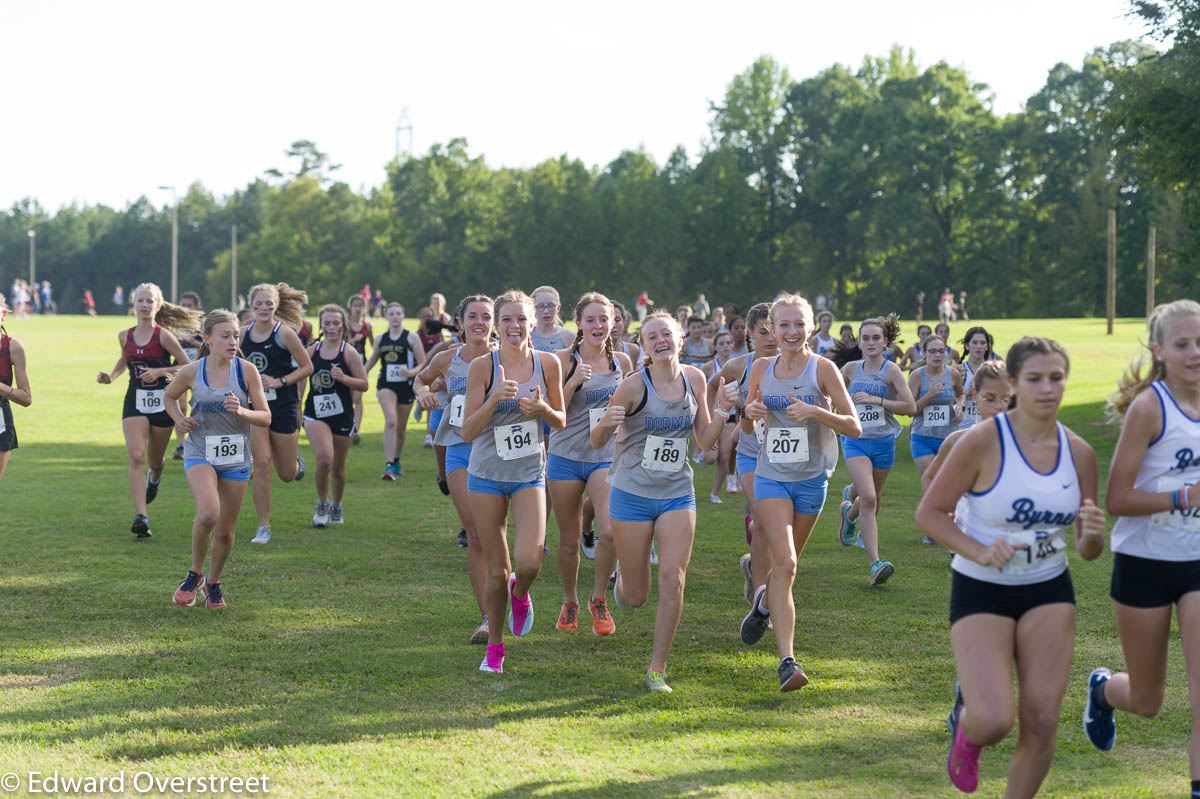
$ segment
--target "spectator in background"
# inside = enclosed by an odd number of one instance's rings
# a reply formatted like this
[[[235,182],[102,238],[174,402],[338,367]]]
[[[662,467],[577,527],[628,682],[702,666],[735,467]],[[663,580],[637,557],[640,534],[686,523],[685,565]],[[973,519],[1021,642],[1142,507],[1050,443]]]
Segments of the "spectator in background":
[[[42,312],[42,297],[39,286],[36,284],[24,284],[27,289],[27,294],[31,304],[31,312],[36,315]]]
[[[692,306],[685,304],[677,307],[675,315],[682,329],[686,331],[688,327],[688,320],[694,316]]]
[[[40,288],[42,313],[52,315],[56,315],[57,311],[57,307],[53,297],[52,288],[49,281],[43,281]]]
[[[916,315],[915,317],[918,324],[923,323],[923,306],[926,295],[924,291],[919,291],[916,296]]]
[[[727,330],[724,308],[718,307],[713,312],[713,316],[712,321],[715,327],[717,333],[723,332]]]
[[[706,321],[710,313],[710,307],[705,297],[705,293],[699,293],[697,298],[693,305],[693,309],[694,315]]]
[[[96,316],[97,314],[95,306],[95,301],[92,293],[90,289],[84,289],[84,304],[87,315],[92,316]]]
[[[960,290],[958,307],[958,311],[961,315],[963,321],[971,321],[965,306],[967,296],[967,292]]]
[[[125,294],[123,288],[119,285],[117,285],[112,296],[113,315],[123,315],[125,312]]]
[[[383,314],[383,309],[386,304],[380,289],[376,289],[371,300],[372,315],[376,318],[381,318]]]
[[[639,324],[644,321],[649,311],[650,306],[654,306],[655,302],[649,298],[647,292],[643,291],[637,298],[635,302],[636,312],[637,312]]]

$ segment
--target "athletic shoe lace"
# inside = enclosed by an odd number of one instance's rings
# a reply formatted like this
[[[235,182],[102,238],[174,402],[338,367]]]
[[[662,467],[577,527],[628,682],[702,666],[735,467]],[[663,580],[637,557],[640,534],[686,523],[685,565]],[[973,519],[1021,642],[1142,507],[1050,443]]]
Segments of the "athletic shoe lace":
[[[215,605],[220,604],[223,600],[221,587],[219,583],[210,583],[208,587],[208,603]]]
[[[202,575],[190,571],[180,587],[181,591],[190,592],[195,591],[201,579]]]

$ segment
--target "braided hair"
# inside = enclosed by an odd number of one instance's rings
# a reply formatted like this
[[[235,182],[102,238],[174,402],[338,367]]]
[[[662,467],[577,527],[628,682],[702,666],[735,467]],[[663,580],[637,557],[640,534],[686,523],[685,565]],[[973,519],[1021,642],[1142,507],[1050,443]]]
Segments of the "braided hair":
[[[587,292],[580,297],[575,306],[575,321],[578,329],[571,350],[572,357],[577,355],[584,336],[582,325],[582,316],[588,305],[595,304],[601,304],[609,309],[610,321],[613,308],[612,302],[605,296],[597,292]],[[616,369],[612,338],[611,334],[605,337],[604,351],[612,370]]]

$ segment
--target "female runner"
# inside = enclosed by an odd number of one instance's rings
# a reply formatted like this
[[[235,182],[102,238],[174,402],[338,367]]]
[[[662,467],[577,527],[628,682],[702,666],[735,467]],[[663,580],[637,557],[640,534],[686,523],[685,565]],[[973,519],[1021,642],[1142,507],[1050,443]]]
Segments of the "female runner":
[[[693,433],[701,450],[711,449],[736,405],[736,387],[718,378],[719,419],[711,419],[707,402],[699,400],[705,393],[703,375],[698,369],[679,363],[683,332],[675,320],[662,311],[648,316],[640,329],[641,346],[648,355],[642,367],[621,381],[605,414],[592,430],[590,443],[598,449],[608,443],[620,428],[608,481],[610,485],[610,512],[619,567],[614,587],[615,602],[623,608],[642,606],[650,593],[649,557],[652,539],[657,539],[659,546],[658,598],[653,650],[644,685],[651,691],[671,692],[665,680],[666,661],[681,617],[685,576],[695,532],[696,510],[692,470],[687,456],[688,440]]]
[[[8,307],[2,295],[0,295],[0,478],[2,478],[11,452],[19,447],[10,402],[14,402],[24,407],[29,407],[32,401],[31,392],[26,369],[26,357],[23,345],[18,341],[8,336],[3,327],[3,323],[8,313]]]
[[[1012,390],[1003,362],[998,360],[985,363],[977,372],[967,393],[980,410],[980,421],[986,421],[1011,408]],[[955,430],[949,434],[921,477],[922,493],[926,492],[955,445],[969,430],[965,428]],[[962,511],[962,502],[957,510]],[[926,543],[933,543],[932,538]]]
[[[368,373],[379,361],[383,364],[377,379],[377,397],[385,416],[384,439],[385,467],[380,479],[393,481],[403,475],[400,460],[405,442],[407,425],[414,402],[413,379],[425,361],[425,353],[417,333],[403,329],[404,309],[399,302],[389,302],[384,313],[390,327],[374,343],[373,352],[365,368]]]
[[[813,333],[808,347],[818,355],[825,355],[836,346],[837,341],[830,332],[835,316],[828,310],[820,312],[817,316],[817,323],[818,329]]]
[[[747,433],[739,427],[737,444],[735,450],[735,466],[739,483],[746,499],[746,538],[751,551],[740,558],[740,568],[745,581],[744,596],[747,603],[751,602],[756,587],[765,584],[769,569],[766,538],[761,534],[761,525],[758,519],[754,489],[755,469],[760,445],[758,428],[754,433]],[[754,360],[771,358],[778,354],[778,346],[769,320],[770,304],[760,303],[751,307],[747,314],[747,318],[751,351],[745,356],[733,358],[717,375],[728,384],[737,386],[740,406],[743,410],[748,400],[749,379]],[[715,402],[715,384],[710,380],[709,387],[710,406]]]
[[[993,350],[994,343],[993,338],[983,327],[976,326],[969,329],[961,342],[964,348],[962,359],[958,367],[964,385],[969,385],[975,373],[983,363],[998,359]],[[968,401],[964,408],[961,421],[958,426],[961,429],[969,428],[979,421],[978,407]]]
[[[185,333],[181,331],[177,337],[189,361],[195,361],[198,357],[198,352],[204,341],[198,331],[194,332],[189,331]],[[179,306],[203,314],[199,296],[196,292],[186,291],[179,296]],[[177,445],[173,454],[173,460],[183,460],[184,431],[176,430],[175,434]]]
[[[925,324],[919,324],[917,330],[918,341],[906,350],[900,364],[901,368],[911,372],[925,363],[924,347],[928,338],[933,334],[931,328]],[[948,343],[943,339],[944,343]]]
[[[267,544],[271,539],[272,482],[271,478],[272,464],[282,483],[303,479],[307,465],[298,452],[300,421],[300,407],[298,387],[314,371],[311,360],[296,330],[303,324],[303,307],[307,300],[307,294],[282,282],[277,284],[259,284],[250,289],[249,300],[254,322],[243,331],[241,339],[242,354],[258,371],[271,415],[269,427],[253,427],[250,434],[253,483],[252,490],[258,525],[252,544]]]
[[[462,300],[455,314],[460,326],[464,344],[447,348],[433,356],[413,382],[417,400],[431,414],[440,407],[442,412],[435,436],[435,444],[445,450],[445,469],[449,492],[461,521],[467,549],[467,572],[482,620],[470,637],[470,644],[487,644],[489,624],[485,592],[487,572],[469,493],[467,469],[472,445],[461,437],[466,396],[468,369],[473,360],[491,354],[494,306],[492,298],[482,295],[472,295]],[[446,401],[442,401],[432,388],[439,380],[445,384]]]
[[[1042,338],[1023,338],[1008,351],[1007,368],[1017,400],[1015,408],[963,435],[921,502],[915,516],[918,526],[955,555],[951,564],[950,636],[960,683],[948,721],[953,739],[946,766],[953,786],[972,793],[978,785],[980,750],[1005,738],[1014,723],[1013,671],[1020,686],[1016,714],[1020,721],[1017,742],[1010,761],[1006,797],[1034,796],[1044,779],[1053,758],[1060,710],[1072,661],[1076,616],[1072,583],[1067,564],[1065,533],[1073,527],[1076,550],[1086,561],[1098,557],[1103,548],[1104,513],[1095,503],[1098,479],[1094,449],[1056,420],[1070,367],[1067,354],[1057,342]],[[966,510],[962,530],[951,518],[958,504]]]
[[[735,414],[725,425],[721,435],[718,440],[712,489],[710,493],[709,501],[715,504],[723,504],[719,494],[723,483],[727,493],[737,493],[736,479],[730,471],[736,471],[736,467],[731,467],[731,458],[738,432],[737,419]],[[733,357],[733,335],[729,330],[717,334],[713,341],[716,352],[712,360],[704,365],[703,371],[707,380],[711,383],[714,376],[720,374],[726,365]],[[715,404],[710,400],[710,408],[715,408]]]
[[[961,413],[954,410],[963,404],[963,385],[959,371],[946,367],[947,344],[938,337],[930,335],[925,342],[926,365],[913,370],[909,375],[908,384],[911,393],[915,398],[915,413],[910,426],[911,452],[919,477],[923,475],[947,437],[961,420]]]
[[[167,379],[189,361],[173,331],[191,333],[198,329],[200,314],[164,301],[159,286],[143,282],[132,291],[132,303],[137,322],[134,327],[118,333],[121,355],[111,371],[98,373],[97,382],[109,385],[128,367],[129,381],[123,407],[122,426],[129,457],[129,482],[135,513],[131,531],[139,538],[149,538],[151,534],[146,508],[156,497],[163,468],[163,457],[170,440],[174,423],[164,408]]]
[[[368,342],[374,350],[374,334],[366,310],[366,300],[361,293],[357,293],[348,298],[346,309],[347,317],[346,339],[358,353],[362,362],[367,360],[366,349]],[[354,422],[352,440],[357,446],[361,441],[360,430],[364,407],[361,391],[352,390]]]
[[[595,522],[593,552],[595,563],[593,585],[588,604],[594,635],[609,635],[616,629],[605,601],[609,575],[615,566],[615,552],[609,517],[609,487],[606,481],[613,456],[611,441],[598,450],[591,447],[590,432],[605,411],[623,375],[633,369],[628,355],[613,351],[611,336],[611,305],[605,296],[591,291],[580,298],[575,307],[575,320],[578,330],[573,348],[557,352],[564,379],[562,394],[566,412],[566,426],[550,438],[546,474],[548,489],[560,532],[556,559],[565,596],[556,628],[560,630],[577,630],[579,608],[577,589],[581,542],[581,507],[585,490],[593,505]]]
[[[558,357],[535,350],[530,339],[535,323],[534,299],[517,290],[508,290],[495,301],[494,314],[500,338],[497,351],[472,361],[468,369],[462,438],[472,443],[468,467],[468,490],[486,566],[485,604],[489,620],[503,619],[510,599],[512,608],[508,616],[509,630],[518,637],[527,635],[533,624],[533,606],[529,589],[541,568],[546,523],[545,464],[543,424],[560,431],[565,425],[562,396],[562,381]],[[489,640],[480,671],[502,673],[505,653],[501,623],[489,624]],[[511,502],[513,516],[515,569],[511,566],[505,526]]]
[[[737,357],[745,355],[749,352],[747,333],[747,322],[742,316],[735,316],[729,323],[728,328],[733,337],[731,357]]]
[[[1100,750],[1111,749],[1116,739],[1114,708],[1151,718],[1158,713],[1164,698],[1172,607],[1176,607],[1178,627],[1187,669],[1192,719],[1190,754],[1191,796],[1200,796],[1200,650],[1200,502],[1200,368],[1200,304],[1186,299],[1158,306],[1147,322],[1152,363],[1148,376],[1142,377],[1139,366],[1126,373],[1112,402],[1113,411],[1124,418],[1107,485],[1106,504],[1109,512],[1120,516],[1111,532],[1114,555],[1111,590],[1127,671],[1115,674],[1102,667],[1091,672],[1083,723],[1089,741]]]
[[[251,472],[251,425],[265,430],[270,425],[271,413],[259,373],[251,362],[238,357],[239,329],[236,315],[224,310],[214,310],[205,317],[200,359],[182,368],[166,390],[167,410],[179,429],[187,433],[184,463],[187,480],[196,505],[191,541],[191,568],[173,595],[175,603],[188,606],[195,604],[197,591],[202,591],[207,609],[226,608],[220,576],[233,547],[235,527]],[[190,388],[191,415],[181,413],[178,402]],[[204,577],[204,565],[212,544],[208,576]]]
[[[839,347],[831,353],[835,362],[839,364],[855,405],[862,430],[858,438],[842,436],[843,455],[853,483],[843,489],[839,538],[844,547],[856,544],[860,522],[862,540],[868,556],[870,584],[883,585],[895,572],[894,566],[879,556],[878,504],[882,489],[895,460],[895,440],[903,429],[893,414],[914,416],[915,403],[901,369],[893,362],[884,360],[884,352],[899,334],[900,328],[895,313],[885,319],[873,318],[860,323],[858,352]]]
[[[556,352],[561,349],[571,349],[574,340],[570,333],[562,326],[560,298],[558,291],[552,286],[545,285],[537,288],[532,295],[535,305],[537,324],[531,335],[531,342],[534,349],[543,352]]]
[[[811,351],[808,344],[813,323],[811,307],[805,298],[787,294],[772,304],[769,319],[780,353],[773,358],[757,360],[751,371],[748,392],[753,399],[746,405],[742,428],[745,433],[756,434],[756,423],[765,431],[755,468],[755,494],[759,520],[767,545],[769,570],[766,583],[757,587],[740,632],[743,642],[751,646],[760,640],[772,616],[779,658],[778,675],[781,693],[802,688],[809,680],[794,658],[793,643],[796,621],[792,592],[798,560],[823,508],[829,476],[837,463],[836,433],[854,439],[862,432],[855,410],[835,364]]]
[[[318,313],[318,323],[323,337],[310,352],[313,369],[304,406],[304,427],[316,460],[315,482],[318,500],[312,526],[320,528],[344,522],[342,501],[346,479],[345,464],[351,444],[354,422],[351,391],[365,391],[369,384],[361,358],[353,347],[347,347],[344,335],[348,322],[345,311],[338,305],[330,304],[322,307]],[[332,502],[328,501],[331,480],[332,484]]]

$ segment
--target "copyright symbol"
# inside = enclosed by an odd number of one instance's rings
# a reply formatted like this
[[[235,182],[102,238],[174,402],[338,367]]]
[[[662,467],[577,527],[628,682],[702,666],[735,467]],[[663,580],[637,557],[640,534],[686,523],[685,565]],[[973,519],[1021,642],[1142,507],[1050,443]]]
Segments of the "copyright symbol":
[[[9,772],[0,777],[0,789],[9,792],[14,792],[20,788],[20,778],[18,774],[14,772]]]

